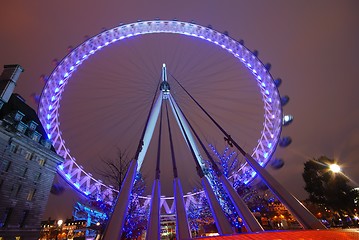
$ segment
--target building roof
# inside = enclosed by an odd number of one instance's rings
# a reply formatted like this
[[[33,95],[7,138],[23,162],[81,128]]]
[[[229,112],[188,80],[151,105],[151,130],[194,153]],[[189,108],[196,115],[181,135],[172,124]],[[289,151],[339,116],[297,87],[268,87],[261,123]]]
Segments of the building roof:
[[[25,100],[19,94],[15,93],[13,93],[10,98],[8,102],[4,104],[0,110],[0,120],[2,120],[6,118],[6,117],[19,111],[24,115],[22,118],[21,122],[25,123],[26,124],[30,123],[32,121],[38,124],[35,130],[39,133],[41,134],[41,140],[49,141],[49,140],[45,131],[37,115],[36,111],[26,104]],[[51,150],[55,152],[55,149],[51,145]]]

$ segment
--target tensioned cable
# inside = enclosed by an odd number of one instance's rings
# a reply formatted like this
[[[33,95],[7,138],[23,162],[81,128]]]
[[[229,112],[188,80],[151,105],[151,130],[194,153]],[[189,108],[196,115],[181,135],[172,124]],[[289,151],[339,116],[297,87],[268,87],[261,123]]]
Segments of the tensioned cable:
[[[173,172],[174,178],[176,178],[178,177],[178,173],[177,170],[175,157],[174,150],[173,141],[172,136],[170,123],[169,118],[168,111],[167,102],[167,100],[165,104],[166,108],[167,122],[168,124],[169,136],[171,152],[172,163],[173,167]]]
[[[160,119],[159,134],[158,143],[157,154],[156,171],[155,175],[155,179],[159,180],[160,178],[160,161],[161,145],[162,128],[162,106],[161,108],[160,115]]]
[[[204,177],[204,174],[202,169],[197,160],[196,155],[191,144],[190,143],[188,136],[184,128],[183,124],[175,107],[174,106],[174,110],[182,131],[185,137],[186,142],[187,142],[191,152],[193,159],[195,163],[197,172],[200,178]],[[174,105],[172,101],[171,97],[169,98],[172,103],[172,105]]]
[[[161,79],[158,83],[151,105],[151,107],[148,114],[146,121],[146,123],[143,130],[141,138],[139,142],[139,143],[134,159],[137,160],[140,153],[144,144],[144,141],[143,141],[146,130],[151,114],[151,112],[153,108],[155,101],[157,93],[159,89],[159,86],[161,82]]]
[[[179,85],[187,94],[196,104],[210,119],[225,136],[224,138],[228,145],[232,147],[234,145],[235,145],[237,149],[241,152],[241,154],[245,156],[246,154],[246,153],[237,143],[233,141],[232,137],[222,128],[208,112],[201,106],[198,102],[183,86],[171,73],[170,74],[173,78]]]

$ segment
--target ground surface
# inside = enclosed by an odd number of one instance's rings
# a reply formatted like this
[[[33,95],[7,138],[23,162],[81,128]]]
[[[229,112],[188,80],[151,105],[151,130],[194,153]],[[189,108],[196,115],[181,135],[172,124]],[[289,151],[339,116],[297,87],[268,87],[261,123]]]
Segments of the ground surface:
[[[359,229],[347,229],[345,230],[314,230],[292,231],[280,231],[259,233],[243,234],[234,235],[230,236],[222,236],[214,237],[202,238],[200,239],[231,240],[235,239],[242,240],[359,240]]]

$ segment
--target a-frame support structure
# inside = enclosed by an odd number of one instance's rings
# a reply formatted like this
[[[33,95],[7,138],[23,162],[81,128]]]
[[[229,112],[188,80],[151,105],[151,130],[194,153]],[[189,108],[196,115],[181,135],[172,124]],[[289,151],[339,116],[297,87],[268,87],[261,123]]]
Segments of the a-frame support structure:
[[[162,81],[160,85],[160,92],[156,100],[154,99],[141,140],[140,141],[136,155],[129,168],[123,183],[110,220],[108,225],[105,231],[103,239],[108,240],[120,239],[126,218],[131,192],[136,174],[140,169],[148,149],[161,109],[163,101],[169,101],[173,113],[195,161],[200,178],[218,228],[220,234],[230,234],[232,231],[229,223],[222,212],[207,178],[203,175],[203,171],[204,164],[201,155],[191,131],[191,127],[175,100],[170,93],[170,86],[167,80],[166,64],[162,65]],[[224,134],[228,141],[236,147],[244,156],[247,161],[268,186],[295,216],[305,229],[325,229],[324,225],[319,222],[298,200],[287,191],[262,167],[232,139],[230,135],[224,131],[204,109],[190,96],[209,117],[214,123]],[[224,187],[236,210],[244,222],[249,232],[256,232],[263,231],[263,229],[244,202],[235,191],[223,174],[219,173],[218,176]],[[176,214],[177,238],[182,239],[190,238],[190,231],[188,226],[187,217],[185,210],[181,185],[178,177],[174,177],[174,182]],[[159,202],[160,196],[160,180],[158,175],[154,182],[151,201],[150,217],[149,222],[147,239],[160,239],[160,234],[159,220],[160,216]]]

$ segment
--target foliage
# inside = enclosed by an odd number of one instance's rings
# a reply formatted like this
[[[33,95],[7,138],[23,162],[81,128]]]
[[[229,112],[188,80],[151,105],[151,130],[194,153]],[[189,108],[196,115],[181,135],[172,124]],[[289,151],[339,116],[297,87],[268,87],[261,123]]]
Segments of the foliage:
[[[141,196],[144,190],[145,186],[144,181],[141,175],[141,173],[137,173],[135,180],[134,186],[131,193],[130,202],[128,209],[128,215],[127,213],[122,239],[136,239],[142,232],[142,231],[146,229],[147,223],[148,212],[145,207],[141,207],[139,196]]]
[[[214,223],[214,221],[209,204],[206,197],[204,193],[200,193],[196,188],[193,192],[194,193],[198,193],[193,195],[193,196],[195,203],[191,201],[188,208],[188,217],[190,228],[192,232],[198,232],[199,229],[201,225],[207,225],[213,223]]]
[[[255,185],[247,185],[243,184],[241,185],[237,188],[237,192],[241,197],[247,205],[249,209],[253,212],[259,212],[262,216],[266,216],[270,218],[277,214],[276,213],[272,211],[271,204],[276,201],[275,197],[274,196],[265,184],[261,182],[260,182]]]
[[[357,199],[359,195],[358,191],[353,189],[353,187],[349,184],[350,180],[344,174],[340,173],[334,173],[330,171],[329,166],[335,162],[333,159],[329,159],[328,157],[323,156],[317,159],[314,158],[304,163],[304,171],[302,175],[304,179],[305,183],[305,189],[309,194],[309,201],[317,204],[321,204],[333,210],[338,212],[340,215],[346,212],[352,214],[355,207],[355,199]]]

